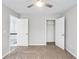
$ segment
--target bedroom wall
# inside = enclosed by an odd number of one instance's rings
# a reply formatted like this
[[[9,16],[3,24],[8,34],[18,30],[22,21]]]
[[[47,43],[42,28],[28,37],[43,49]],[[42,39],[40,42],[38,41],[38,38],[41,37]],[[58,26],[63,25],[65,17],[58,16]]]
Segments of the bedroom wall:
[[[77,6],[76,6],[71,9],[65,14],[66,18],[66,48],[70,53],[76,57],[77,55]]]
[[[10,21],[9,16],[12,15],[18,17],[19,17],[19,14],[18,14],[14,11],[6,7],[7,6],[2,5],[2,56],[5,56],[9,51],[9,26],[10,22],[8,21]]]
[[[33,15],[29,14],[31,15],[25,14],[27,15],[21,15],[21,18],[28,18],[29,22],[29,45],[46,45],[45,32],[45,19],[48,18],[46,19],[53,18],[57,18],[61,16],[61,14],[53,15],[49,15],[51,14],[44,16],[46,15],[40,14],[41,15],[37,14],[39,15]]]

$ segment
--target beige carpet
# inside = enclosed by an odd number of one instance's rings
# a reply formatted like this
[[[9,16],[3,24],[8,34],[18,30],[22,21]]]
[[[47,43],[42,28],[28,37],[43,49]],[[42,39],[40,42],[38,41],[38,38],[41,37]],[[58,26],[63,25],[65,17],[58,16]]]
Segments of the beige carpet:
[[[22,47],[17,47],[16,51],[15,51],[4,58],[2,59],[77,59],[75,58],[66,51],[63,50],[57,47],[53,44],[49,44],[46,46],[36,46]]]

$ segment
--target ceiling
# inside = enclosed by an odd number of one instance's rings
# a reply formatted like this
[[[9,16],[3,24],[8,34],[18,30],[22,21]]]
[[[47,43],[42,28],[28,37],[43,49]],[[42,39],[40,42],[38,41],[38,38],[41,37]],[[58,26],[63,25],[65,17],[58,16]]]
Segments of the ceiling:
[[[10,8],[20,14],[49,14],[62,13],[66,11],[77,4],[77,1],[75,0],[46,0],[46,2],[53,5],[53,7],[52,8],[44,7],[41,8],[34,6],[30,8],[28,8],[26,7],[35,1],[33,0],[2,0],[3,5],[8,6],[6,7]]]

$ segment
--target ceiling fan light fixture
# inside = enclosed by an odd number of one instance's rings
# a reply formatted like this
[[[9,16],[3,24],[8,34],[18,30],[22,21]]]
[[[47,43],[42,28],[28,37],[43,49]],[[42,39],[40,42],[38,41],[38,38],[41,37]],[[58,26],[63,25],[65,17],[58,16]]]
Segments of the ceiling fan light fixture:
[[[36,6],[41,7],[45,6],[44,5],[44,3],[40,1],[38,1],[37,3],[36,1]]]

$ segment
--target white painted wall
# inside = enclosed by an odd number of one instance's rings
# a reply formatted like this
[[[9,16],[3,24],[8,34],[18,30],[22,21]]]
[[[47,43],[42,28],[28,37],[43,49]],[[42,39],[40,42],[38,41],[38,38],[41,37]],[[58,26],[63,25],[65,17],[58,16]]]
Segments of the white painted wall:
[[[2,56],[3,56],[9,52],[9,28],[10,22],[9,24],[10,19],[9,21],[9,15],[13,15],[17,17],[19,17],[19,15],[15,12],[12,10],[8,8],[3,5],[2,8]]]
[[[34,16],[30,16],[26,18],[30,19],[29,20],[29,45],[45,45],[45,25],[44,27],[45,24],[44,17],[40,17],[36,16],[38,17]]]
[[[21,15],[21,18],[28,18],[29,22],[29,45],[46,45],[45,32],[45,24],[46,26],[45,21],[45,17],[48,18],[54,18],[55,17],[56,18],[61,16],[62,15],[58,15],[58,14],[54,16],[53,15],[49,15],[45,16],[43,14],[41,15],[37,14],[39,15],[33,15],[29,14],[31,15],[28,14],[26,15]]]
[[[54,22],[53,20],[47,20],[46,27],[46,42],[55,42],[55,40],[54,35],[55,35],[54,31],[55,27]]]
[[[71,9],[65,14],[66,16],[66,48],[72,55],[77,56],[77,6],[75,6],[75,7]]]

